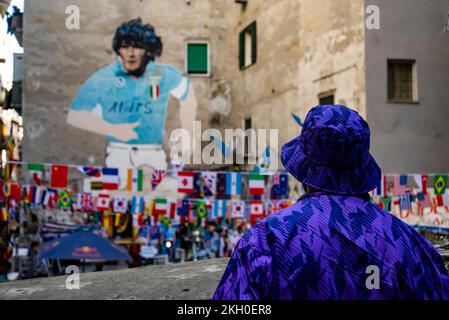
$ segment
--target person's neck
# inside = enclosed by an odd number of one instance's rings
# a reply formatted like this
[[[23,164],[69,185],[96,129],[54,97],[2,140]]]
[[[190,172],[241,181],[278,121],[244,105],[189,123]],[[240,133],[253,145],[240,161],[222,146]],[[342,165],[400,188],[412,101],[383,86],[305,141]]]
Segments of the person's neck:
[[[305,193],[310,195],[311,194],[319,192],[331,194],[335,194],[335,193],[323,191],[314,188],[309,186],[306,186],[305,191]],[[370,196],[369,193],[363,193],[359,194],[350,194],[352,195],[346,194],[339,194],[342,196],[352,196],[361,198],[366,200],[370,200]]]

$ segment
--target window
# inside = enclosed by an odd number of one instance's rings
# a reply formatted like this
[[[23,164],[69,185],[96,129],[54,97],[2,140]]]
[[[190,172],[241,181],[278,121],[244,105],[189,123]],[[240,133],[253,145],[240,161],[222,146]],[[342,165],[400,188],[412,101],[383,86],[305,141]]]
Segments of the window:
[[[251,129],[252,129],[252,119],[250,118],[245,118],[244,121],[244,130]]]
[[[257,35],[256,22],[254,21],[242,31],[240,32],[239,39],[239,63],[240,69],[244,69],[248,67],[256,62],[257,52]]]
[[[318,95],[319,103],[321,105],[333,105],[334,103],[334,93],[332,92],[326,92],[328,93],[323,93]]]
[[[186,73],[190,75],[197,75],[210,76],[210,62],[209,43],[207,42],[195,41],[191,41],[186,44]]]
[[[250,145],[249,136],[246,136],[245,134],[244,143],[245,157],[247,160],[250,153],[250,149],[249,151]],[[246,130],[251,130],[252,128],[252,118],[245,118],[244,121],[244,130],[246,133]]]
[[[415,61],[411,60],[388,60],[388,100],[391,102],[417,102],[417,97],[415,67]]]

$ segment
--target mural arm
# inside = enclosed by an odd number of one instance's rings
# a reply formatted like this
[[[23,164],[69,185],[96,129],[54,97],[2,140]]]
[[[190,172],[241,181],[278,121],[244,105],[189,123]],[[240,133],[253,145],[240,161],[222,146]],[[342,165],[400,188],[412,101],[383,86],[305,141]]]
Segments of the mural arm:
[[[70,109],[67,118],[67,123],[77,128],[95,133],[106,136],[110,136],[123,141],[128,141],[137,138],[137,134],[134,129],[141,123],[137,122],[133,123],[115,124],[106,121],[100,116],[93,112],[89,111],[82,110],[78,111]]]

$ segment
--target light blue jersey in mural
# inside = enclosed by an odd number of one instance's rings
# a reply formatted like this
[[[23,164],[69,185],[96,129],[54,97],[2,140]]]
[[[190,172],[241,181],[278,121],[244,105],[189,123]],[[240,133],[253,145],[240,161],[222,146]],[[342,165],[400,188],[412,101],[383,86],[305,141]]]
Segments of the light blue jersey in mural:
[[[169,94],[182,101],[188,97],[190,81],[185,77],[174,67],[167,65],[152,62],[148,63],[145,73],[137,78],[130,76],[123,68],[118,58],[115,62],[95,72],[81,87],[71,105],[71,109],[77,111],[91,111],[101,115],[105,121],[115,124],[119,124],[140,122],[139,126],[134,128],[139,138],[125,142],[129,144],[162,144],[164,135],[164,130]],[[108,141],[115,142],[124,142],[112,137],[107,137]]]

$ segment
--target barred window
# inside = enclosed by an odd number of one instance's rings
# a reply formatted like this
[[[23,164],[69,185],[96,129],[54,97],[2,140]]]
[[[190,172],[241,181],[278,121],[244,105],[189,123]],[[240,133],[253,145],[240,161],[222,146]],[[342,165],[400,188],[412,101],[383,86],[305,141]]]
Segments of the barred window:
[[[416,101],[415,82],[414,75],[415,61],[411,60],[388,60],[388,100],[392,102],[412,102]]]

